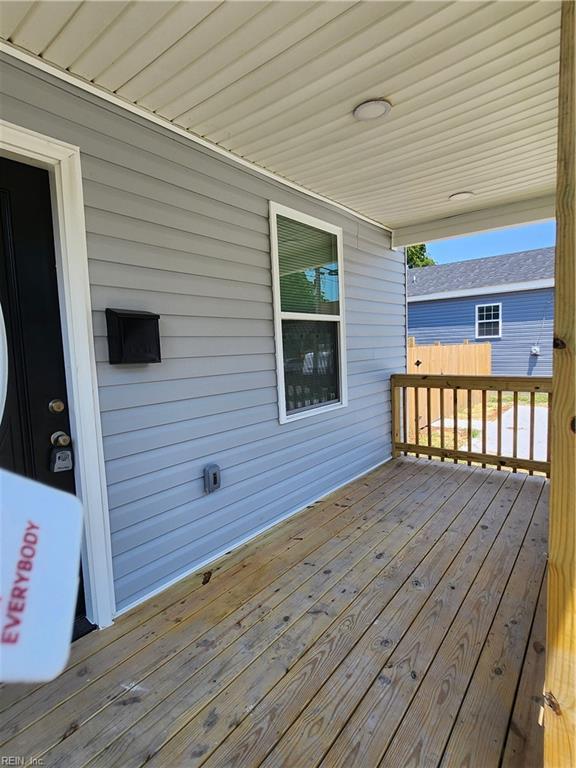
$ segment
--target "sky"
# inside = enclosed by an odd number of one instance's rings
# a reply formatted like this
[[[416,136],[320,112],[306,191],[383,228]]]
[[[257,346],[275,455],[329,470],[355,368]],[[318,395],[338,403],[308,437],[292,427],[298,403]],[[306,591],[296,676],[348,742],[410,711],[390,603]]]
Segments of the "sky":
[[[433,242],[427,245],[427,252],[438,264],[442,264],[459,261],[552,246],[555,244],[555,221],[547,221],[538,223],[491,231],[474,235]]]

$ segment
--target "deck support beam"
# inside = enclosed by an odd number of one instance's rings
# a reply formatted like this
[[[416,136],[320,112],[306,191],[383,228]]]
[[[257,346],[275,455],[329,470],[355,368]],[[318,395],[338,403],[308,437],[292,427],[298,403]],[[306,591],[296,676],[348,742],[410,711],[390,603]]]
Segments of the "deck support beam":
[[[557,193],[556,197],[557,237],[555,280],[554,364],[551,446],[551,481],[546,678],[545,682],[544,759],[546,768],[567,768],[576,764],[576,598],[576,280],[576,235],[575,188],[576,166],[575,144],[576,130],[576,57],[575,53],[576,17],[574,0],[565,0],[562,5],[559,105]]]

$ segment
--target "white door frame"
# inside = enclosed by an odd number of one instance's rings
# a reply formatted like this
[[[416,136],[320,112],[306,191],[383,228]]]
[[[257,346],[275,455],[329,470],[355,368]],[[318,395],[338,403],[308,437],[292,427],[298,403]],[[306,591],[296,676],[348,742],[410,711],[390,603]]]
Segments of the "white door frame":
[[[45,168],[50,172],[50,179],[61,316],[71,428],[75,453],[75,472],[76,492],[82,501],[84,510],[84,535],[82,557],[87,618],[100,627],[111,625],[115,612],[111,543],[94,348],[80,156],[79,148],[4,121],[0,119],[0,152],[3,156],[32,165]]]

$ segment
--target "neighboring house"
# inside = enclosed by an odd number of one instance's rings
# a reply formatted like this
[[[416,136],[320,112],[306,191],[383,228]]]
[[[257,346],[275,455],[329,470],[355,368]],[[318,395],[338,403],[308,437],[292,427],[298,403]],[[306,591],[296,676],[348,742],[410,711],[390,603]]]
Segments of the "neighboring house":
[[[554,248],[546,248],[408,270],[408,333],[415,338],[417,344],[477,342],[490,342],[492,346],[492,373],[496,375],[551,375],[554,298]]]

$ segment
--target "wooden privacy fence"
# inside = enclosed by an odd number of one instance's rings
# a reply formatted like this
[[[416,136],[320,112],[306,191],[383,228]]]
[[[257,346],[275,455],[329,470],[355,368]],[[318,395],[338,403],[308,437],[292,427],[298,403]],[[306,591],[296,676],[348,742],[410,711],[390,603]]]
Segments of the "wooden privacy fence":
[[[519,469],[542,472],[550,475],[550,441],[549,418],[552,396],[552,377],[452,376],[405,374],[393,374],[391,380],[393,455],[412,454],[471,463],[509,467],[515,472]],[[447,419],[445,405],[448,399],[451,403],[451,413],[456,416]],[[474,406],[474,393],[478,393],[480,405]],[[438,420],[430,417],[436,407],[439,413]],[[419,412],[424,402],[424,414]],[[465,403],[464,409],[460,405],[463,399]]]
[[[407,352],[407,372],[418,374],[453,375],[491,375],[491,343],[486,342],[470,344],[467,340],[460,344],[442,344],[438,342],[431,345],[419,345],[415,343],[415,337],[408,337]]]
[[[450,344],[416,345],[414,337],[408,337],[407,356],[407,370],[408,374],[429,375],[469,375],[491,376],[491,344],[487,342],[470,344],[466,339],[462,344]],[[443,411],[446,418],[453,418],[453,399],[451,393],[447,391],[432,400],[430,409],[426,409],[426,392],[422,389],[419,393],[419,429],[426,428],[428,419],[434,422],[440,418],[440,396],[444,397]],[[410,440],[414,438],[414,404],[412,399],[409,404],[408,427]],[[467,393],[460,390],[457,394],[457,410],[460,411],[467,406]],[[481,393],[475,390],[472,394],[472,407],[477,406],[481,401]]]

